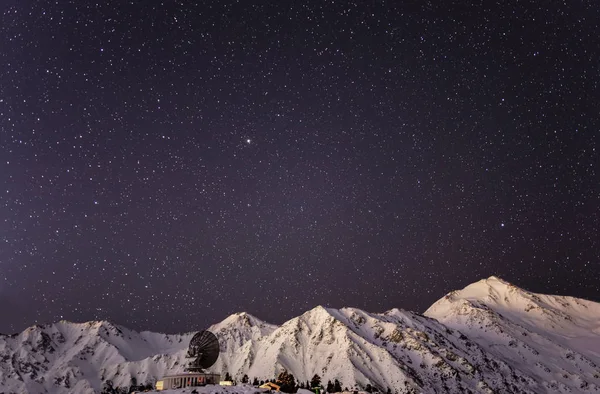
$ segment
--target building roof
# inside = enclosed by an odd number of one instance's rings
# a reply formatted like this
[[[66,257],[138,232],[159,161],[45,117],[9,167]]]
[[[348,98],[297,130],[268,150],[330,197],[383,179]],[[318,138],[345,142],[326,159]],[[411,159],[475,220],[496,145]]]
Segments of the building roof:
[[[269,388],[274,389],[278,391],[280,390],[280,386],[274,383],[270,382],[267,382],[262,385],[258,387],[261,388]]]
[[[184,372],[184,373],[169,375],[164,376],[162,379],[169,378],[192,377],[202,377],[220,375],[219,373],[215,373],[195,372]]]

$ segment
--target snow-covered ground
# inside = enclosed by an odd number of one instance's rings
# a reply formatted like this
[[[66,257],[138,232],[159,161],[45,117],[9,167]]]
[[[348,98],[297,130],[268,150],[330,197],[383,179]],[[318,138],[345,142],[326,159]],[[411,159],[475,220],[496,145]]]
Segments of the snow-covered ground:
[[[158,391],[149,391],[148,394],[191,394],[194,390],[199,394],[250,394],[267,393],[269,390],[247,385],[228,386],[208,385],[207,386],[190,388]],[[313,391],[302,389],[298,389],[297,394],[314,394]],[[339,394],[352,394],[347,392]],[[366,394],[363,392],[359,392],[359,394]]]
[[[248,394],[265,393],[269,390],[246,385],[229,386],[207,385],[208,386],[190,388],[155,391],[146,392],[149,394],[191,394],[193,390],[199,394]],[[298,394],[315,394],[306,390],[301,391],[299,390]]]
[[[449,294],[435,303],[423,315],[397,309],[381,313],[370,313],[354,308],[332,309],[319,306],[279,326],[268,324],[246,313],[235,314],[209,328],[219,337],[221,353],[211,372],[229,373],[239,381],[245,373],[252,379],[265,380],[274,378],[283,370],[287,370],[304,383],[318,373],[324,385],[338,378],[342,387],[351,390],[365,388],[368,383],[384,392],[430,392],[575,393],[600,391],[600,304],[576,298],[535,294],[519,288],[492,276]],[[31,327],[16,336],[0,336],[0,392],[31,393],[97,393],[110,381],[114,387],[128,388],[135,381],[139,384],[150,384],[165,375],[181,372],[187,362],[185,352],[193,333],[173,335],[134,331],[106,322],[71,323],[61,322],[50,325]],[[215,387],[195,388],[200,393],[258,392],[255,387]]]

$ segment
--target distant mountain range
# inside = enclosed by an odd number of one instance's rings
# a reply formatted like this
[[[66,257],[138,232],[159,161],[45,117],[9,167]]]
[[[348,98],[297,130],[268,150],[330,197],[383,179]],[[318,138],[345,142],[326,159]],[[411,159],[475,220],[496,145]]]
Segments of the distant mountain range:
[[[219,337],[221,353],[212,371],[229,373],[239,381],[245,373],[251,378],[271,379],[284,369],[293,374],[297,380],[308,381],[317,373],[324,383],[336,379],[346,388],[364,388],[368,383],[381,390],[402,393],[583,393],[600,392],[600,304],[582,299],[530,293],[494,276],[447,295],[431,306],[424,315],[396,309],[381,313],[370,313],[354,308],[332,309],[319,306],[279,326],[268,324],[246,313],[235,314],[208,328]],[[134,379],[138,383],[152,383],[166,374],[181,372],[186,363],[185,352],[193,333],[174,335],[135,331],[103,321],[79,323],[64,322],[31,327],[19,334],[0,337],[0,393],[99,393],[106,381],[111,380],[114,386],[129,387]]]

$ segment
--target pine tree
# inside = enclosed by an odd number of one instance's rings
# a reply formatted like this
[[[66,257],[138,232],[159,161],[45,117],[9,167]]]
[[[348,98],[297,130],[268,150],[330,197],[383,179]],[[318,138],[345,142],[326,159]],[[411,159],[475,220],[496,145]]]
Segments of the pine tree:
[[[255,377],[253,380],[253,381],[252,385],[255,386],[259,386],[259,380]]]
[[[230,374],[228,373],[230,372],[226,372],[225,377],[225,379],[223,380],[228,381],[232,381],[232,378]]]
[[[285,392],[288,393],[296,393],[297,389],[296,383],[293,374],[291,374],[284,370],[284,371],[280,373],[277,379],[277,384],[281,385],[280,386],[280,390]]]
[[[249,382],[249,378],[247,374],[244,374],[242,378],[241,383],[246,384]]]
[[[129,393],[139,390],[137,382],[137,378],[134,376],[131,377],[130,386],[128,392]]]
[[[330,379],[327,384],[326,389],[327,393],[331,393],[335,392],[334,390],[334,386],[332,382],[331,381]]]
[[[333,392],[341,392],[342,390],[341,384],[338,379],[335,379],[334,383]]]
[[[321,379],[319,375],[317,374],[315,374],[311,380],[310,385],[311,388],[320,387],[321,383]]]
[[[112,380],[106,380],[104,383],[103,387],[102,394],[113,394],[115,391]]]
[[[277,377],[276,381],[279,385],[279,383],[284,383],[288,378],[289,373],[285,370],[282,371],[282,373],[281,371]]]

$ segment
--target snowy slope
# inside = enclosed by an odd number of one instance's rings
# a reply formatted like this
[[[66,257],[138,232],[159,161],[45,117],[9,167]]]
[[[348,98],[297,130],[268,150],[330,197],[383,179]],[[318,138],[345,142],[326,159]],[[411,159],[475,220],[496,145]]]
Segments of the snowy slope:
[[[209,328],[210,331],[216,334],[219,339],[221,353],[216,363],[210,370],[217,372],[226,371],[247,371],[254,362],[257,349],[261,345],[262,339],[266,337],[275,330],[277,326],[266,323],[247,313],[238,313],[230,316],[220,323],[214,325]],[[243,377],[243,372],[238,378]]]
[[[31,327],[19,334],[11,336],[0,336],[0,391],[27,393],[62,393],[66,392],[81,393],[93,393],[98,391],[105,380],[112,380],[115,386],[129,386],[134,375],[139,383],[154,381],[156,376],[175,370],[184,362],[184,357],[191,335],[168,335],[146,332],[138,333],[107,322],[91,322],[79,324],[62,321],[51,325]]]
[[[268,324],[246,313],[235,314],[208,328],[220,338],[221,355],[210,371],[228,372],[239,381],[244,374],[260,380],[272,379],[284,369],[292,373],[298,381],[310,380],[315,373],[324,381],[339,379],[345,388],[364,388],[368,383],[385,391],[388,387],[395,392],[484,392],[521,393],[570,392],[600,392],[600,304],[574,298],[530,293],[492,276],[449,294],[430,307],[424,315],[396,309],[378,314],[351,308],[336,309],[317,307],[278,326]],[[129,387],[133,376],[139,383],[151,383],[165,374],[181,372],[186,362],[185,351],[193,334],[168,335],[145,332],[139,333],[105,322],[73,323],[62,322],[51,325],[32,327],[17,335],[0,337],[0,392],[65,393],[98,393],[107,379],[116,386]]]
[[[537,294],[526,291],[495,277],[491,277],[468,286],[463,290],[450,293],[429,308],[425,315],[436,319],[451,328],[459,331],[484,348],[487,353],[531,377],[536,383],[534,392],[596,392],[600,390],[600,304],[578,298]]]

